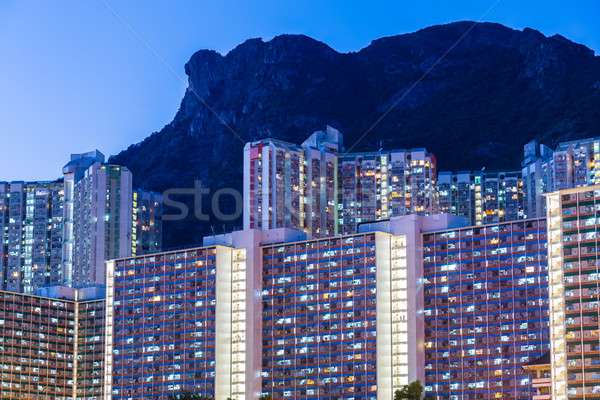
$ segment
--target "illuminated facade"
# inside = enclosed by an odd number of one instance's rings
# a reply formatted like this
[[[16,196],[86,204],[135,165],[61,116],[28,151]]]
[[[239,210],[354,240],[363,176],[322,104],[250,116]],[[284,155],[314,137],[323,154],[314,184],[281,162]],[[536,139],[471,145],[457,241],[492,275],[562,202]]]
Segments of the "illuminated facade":
[[[81,286],[105,283],[104,260],[131,255],[132,249],[131,241],[132,233],[132,174],[124,167],[104,163],[104,157],[99,151],[89,153],[71,155],[71,161],[63,168],[65,187],[65,244],[63,248],[64,266],[66,283],[71,286]]]
[[[546,219],[529,219],[521,221],[449,230],[423,234],[425,345],[425,394],[441,400],[478,399],[529,399],[537,393],[531,388],[529,375],[523,371],[522,365],[543,355],[549,348],[548,278]]]
[[[244,149],[244,228],[265,230],[279,228],[289,228],[303,231],[312,237],[331,236],[337,234],[337,158],[335,154],[341,147],[342,135],[329,126],[326,131],[315,132],[301,146],[272,139],[268,139],[247,144]]]
[[[271,395],[275,399],[327,399],[331,398],[360,399],[392,398],[395,390],[416,379],[423,381],[425,373],[424,358],[422,282],[421,236],[419,232],[464,223],[446,216],[430,217],[407,216],[361,226],[361,233],[324,239],[285,243],[261,247],[262,261],[262,393]]]
[[[419,378],[429,394],[441,399],[526,399],[535,393],[522,366],[549,350],[546,219],[533,219],[467,228],[466,218],[449,215],[407,216],[361,225],[357,234],[306,240],[306,234],[292,229],[248,230],[205,238],[205,246],[107,261],[106,310],[101,303],[61,302],[72,308],[73,334],[70,344],[75,391],[81,399],[165,399],[186,389],[214,398],[257,399],[264,394],[276,399],[367,399],[392,398],[395,390]]]
[[[252,398],[254,392],[258,392],[257,375],[245,365],[254,366],[249,358],[259,342],[251,333],[254,326],[250,320],[250,315],[258,317],[248,299],[248,291],[253,297],[255,280],[250,275],[254,272],[246,267],[247,250],[221,246],[204,247],[117,260],[108,262],[107,317],[106,333],[112,338],[106,349],[106,393],[112,393],[112,399],[133,399],[152,398],[163,399],[186,390],[217,398]]]
[[[262,389],[276,398],[314,399],[319,398],[353,398],[377,399],[377,286],[376,243],[375,234],[364,234],[322,240],[263,247],[263,306],[262,333],[263,347]]]
[[[552,150],[534,140],[524,146],[524,158],[522,163],[525,192],[527,201],[525,212],[528,217],[542,217],[546,214],[544,194],[566,189],[587,187],[600,184],[600,137],[591,138],[559,143],[556,149]]]
[[[468,219],[472,225],[479,225],[512,221],[524,218],[524,206],[525,200],[523,188],[523,182],[520,171],[494,172],[485,172],[481,171],[475,172],[466,171],[457,173],[445,172],[440,172],[437,185],[439,212],[462,216]]]
[[[56,285],[62,281],[63,204],[64,200],[63,182],[0,182],[0,253],[0,289],[31,294],[44,285]]]
[[[2,399],[24,399],[61,400],[77,399],[86,400],[100,399],[103,394],[103,360],[96,357],[103,354],[105,339],[103,333],[105,322],[103,316],[104,300],[85,300],[75,301],[78,292],[68,288],[60,288],[57,293],[61,299],[0,291],[0,393]]]
[[[327,239],[301,240],[299,231],[280,229],[267,231],[249,230],[207,238],[205,247],[108,261],[107,316],[106,334],[110,339],[106,347],[106,391],[115,399],[162,398],[187,390],[218,398],[255,399],[268,393],[274,398],[363,398],[392,397],[395,390],[415,379],[424,379],[424,348],[422,319],[416,318],[416,310],[422,310],[422,264],[419,257],[420,229],[447,226],[448,218],[408,217],[361,228],[379,230]]]
[[[156,252],[162,250],[162,196],[157,193],[134,188],[133,195],[132,220],[133,225],[132,230],[132,256],[147,254]]]
[[[358,224],[382,220],[393,217],[411,214],[420,215],[437,214],[436,167],[435,157],[424,149],[382,151],[375,153],[359,153],[340,156],[339,163],[339,231],[342,234],[356,233]]]
[[[104,377],[105,369],[104,365],[105,355],[105,313],[106,309],[104,299],[85,301],[80,300],[75,303],[76,307],[77,323],[78,328],[76,340],[77,346],[76,359],[77,363],[76,374],[76,400],[100,400],[104,394]]]
[[[600,206],[600,187],[594,187],[564,190],[547,195],[547,206],[549,241],[551,334],[552,340],[551,356],[552,389],[553,399],[583,399],[600,398],[600,327],[598,313],[600,301],[600,266],[598,262],[599,244],[598,228],[600,224],[597,211]]]
[[[359,153],[343,153],[341,133],[328,126],[326,131],[315,132],[301,146],[272,139],[267,139],[247,144],[244,150],[244,229],[262,229],[289,228],[304,231],[311,238],[316,238],[355,233],[359,224],[410,214],[424,215],[435,214],[437,210],[436,180],[437,176],[435,157],[424,149],[400,150]]]

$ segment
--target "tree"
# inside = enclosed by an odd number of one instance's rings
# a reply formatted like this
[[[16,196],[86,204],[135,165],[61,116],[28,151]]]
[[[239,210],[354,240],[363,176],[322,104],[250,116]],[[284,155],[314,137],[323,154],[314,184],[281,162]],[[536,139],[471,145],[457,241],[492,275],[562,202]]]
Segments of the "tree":
[[[259,400],[272,400],[272,398],[271,394],[265,394],[267,395],[263,395],[259,397]]]
[[[213,398],[199,394],[200,393],[195,393],[184,391],[181,394],[170,396],[170,400],[214,400]]]
[[[423,388],[419,380],[417,380],[407,385],[405,385],[400,389],[396,390],[394,397],[394,400],[421,400],[423,391]]]

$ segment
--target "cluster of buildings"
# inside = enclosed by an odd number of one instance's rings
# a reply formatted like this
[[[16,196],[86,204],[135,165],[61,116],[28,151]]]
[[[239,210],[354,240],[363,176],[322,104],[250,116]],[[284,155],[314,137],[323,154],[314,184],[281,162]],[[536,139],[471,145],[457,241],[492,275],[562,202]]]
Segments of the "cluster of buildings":
[[[600,184],[600,138],[587,139],[562,143],[554,151],[534,140],[524,146],[524,156],[521,169],[491,172],[484,169],[474,171],[438,172],[436,157],[425,149],[398,150],[355,153],[344,153],[342,133],[328,126],[325,131],[316,132],[300,145],[269,139],[248,143],[244,150],[244,229],[268,229],[284,227],[305,231],[310,239],[355,232],[359,224],[410,214],[420,215],[451,214],[466,217],[471,225],[482,225],[545,216],[545,194],[559,190]]]
[[[56,220],[62,229],[47,228],[43,241],[36,226],[20,234],[31,232],[31,255],[41,242],[51,262],[53,235],[61,239],[60,275],[34,294],[5,287],[0,293],[0,399],[166,399],[185,390],[220,399],[256,399],[269,395],[274,399],[392,399],[396,390],[419,378],[428,397],[443,400],[515,399],[600,399],[600,188],[595,180],[600,153],[595,139],[561,144],[555,152],[534,142],[527,145],[522,171],[438,173],[434,156],[423,149],[344,154],[340,132],[327,128],[299,146],[269,139],[247,144],[244,153],[244,230],[205,238],[202,247],[160,252],[160,241],[151,239],[144,226],[157,226],[159,195],[131,189],[129,171],[76,156],[65,168],[65,182],[40,183],[39,202],[46,201],[44,223]],[[125,203],[144,211],[123,217]],[[30,214],[36,221],[38,198],[32,194]],[[54,190],[59,197],[56,213],[50,197]],[[92,211],[97,210],[96,218],[85,219]]]
[[[45,182],[0,182],[0,290],[30,294],[35,294],[38,289],[48,286],[61,285],[76,287],[105,284],[105,260],[158,251],[162,247],[162,199],[160,194],[133,188],[131,172],[125,167],[107,163],[103,154],[97,151],[73,155],[63,169],[63,178],[57,181]]]

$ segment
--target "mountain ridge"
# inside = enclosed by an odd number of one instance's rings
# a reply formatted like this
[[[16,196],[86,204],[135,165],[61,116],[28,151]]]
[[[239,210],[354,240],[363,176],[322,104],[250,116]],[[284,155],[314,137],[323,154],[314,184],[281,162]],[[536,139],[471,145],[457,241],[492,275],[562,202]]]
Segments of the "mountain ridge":
[[[268,137],[300,143],[313,132],[329,124],[342,131],[346,148],[353,147],[353,151],[425,147],[436,155],[439,170],[480,169],[518,169],[524,143],[535,138],[552,147],[561,141],[598,135],[600,96],[600,60],[592,50],[558,35],[548,37],[532,29],[516,30],[497,24],[463,21],[424,28],[416,32],[376,39],[368,46],[356,52],[340,53],[324,43],[303,35],[280,35],[268,41],[248,39],[224,55],[212,50],[198,50],[185,65],[189,87],[172,122],[159,131],[113,157],[111,161],[125,165],[133,172],[135,185],[160,192],[173,187],[191,187],[196,179],[214,191],[223,186],[241,190],[243,143]],[[227,230],[240,224],[239,220],[222,225],[218,220],[203,225],[188,217],[184,222],[165,223],[165,246],[195,243],[214,226]],[[374,123],[387,111],[387,116],[373,128]],[[358,140],[365,132],[370,132],[363,140]],[[225,202],[224,209],[234,206]]]

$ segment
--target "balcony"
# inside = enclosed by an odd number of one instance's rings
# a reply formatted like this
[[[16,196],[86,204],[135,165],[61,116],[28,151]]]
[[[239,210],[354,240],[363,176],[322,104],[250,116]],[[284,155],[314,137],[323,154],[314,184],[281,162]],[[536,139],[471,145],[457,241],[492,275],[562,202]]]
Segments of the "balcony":
[[[550,387],[552,382],[551,377],[546,377],[548,378],[538,378],[532,379],[532,386],[535,388]]]

